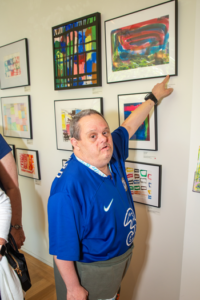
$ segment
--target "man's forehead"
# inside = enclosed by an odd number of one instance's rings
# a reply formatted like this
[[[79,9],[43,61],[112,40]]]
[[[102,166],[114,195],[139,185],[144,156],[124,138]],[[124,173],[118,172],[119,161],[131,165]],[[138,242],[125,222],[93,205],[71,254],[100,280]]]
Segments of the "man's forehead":
[[[80,127],[81,130],[86,131],[90,131],[106,129],[106,128],[109,129],[109,125],[107,123],[104,119],[104,118],[97,114],[91,114],[93,115],[84,116],[84,117],[80,119],[79,123]]]

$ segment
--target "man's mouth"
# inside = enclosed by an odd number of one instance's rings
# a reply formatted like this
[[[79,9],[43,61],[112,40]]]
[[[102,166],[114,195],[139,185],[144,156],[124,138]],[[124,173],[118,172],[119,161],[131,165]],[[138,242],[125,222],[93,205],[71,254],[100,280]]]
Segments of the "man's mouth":
[[[105,150],[109,149],[109,145],[106,145],[102,147],[101,150]]]

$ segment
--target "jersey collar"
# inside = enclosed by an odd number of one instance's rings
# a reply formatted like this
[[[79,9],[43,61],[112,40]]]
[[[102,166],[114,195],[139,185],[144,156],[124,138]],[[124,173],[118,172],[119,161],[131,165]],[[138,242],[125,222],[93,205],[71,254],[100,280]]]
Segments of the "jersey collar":
[[[74,155],[78,161],[85,165],[86,166],[90,169],[97,173],[98,174],[103,177],[108,177],[109,175],[108,176],[106,175],[97,168],[94,166],[90,164],[85,162],[79,158],[75,155]],[[109,162],[109,164],[108,164],[110,172],[112,173],[111,167]]]

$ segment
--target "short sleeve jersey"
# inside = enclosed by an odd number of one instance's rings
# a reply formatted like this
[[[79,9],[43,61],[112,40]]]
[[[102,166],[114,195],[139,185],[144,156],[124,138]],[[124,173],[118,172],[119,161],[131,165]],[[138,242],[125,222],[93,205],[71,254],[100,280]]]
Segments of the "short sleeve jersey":
[[[98,174],[77,160],[74,153],[63,169],[59,172],[52,185],[48,205],[48,209],[50,254],[56,255],[58,259],[64,260],[88,262],[103,261],[121,255],[127,251],[132,244],[135,235],[136,227],[136,221],[134,205],[126,176],[124,162],[128,156],[128,132],[124,127],[120,127],[112,133],[113,143],[113,155],[110,162],[112,172],[112,176],[103,177]]]
[[[1,159],[7,155],[11,150],[10,146],[8,145],[0,133],[0,159]],[[3,186],[0,180],[0,188],[5,191]]]

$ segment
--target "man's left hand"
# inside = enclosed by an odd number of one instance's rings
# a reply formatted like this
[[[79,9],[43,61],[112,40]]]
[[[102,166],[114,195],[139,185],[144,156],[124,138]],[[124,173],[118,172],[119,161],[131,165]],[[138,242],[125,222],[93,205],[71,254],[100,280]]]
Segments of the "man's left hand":
[[[25,236],[24,232],[22,228],[18,229],[12,228],[11,231],[11,233],[16,243],[18,249],[22,248],[20,247],[23,246],[25,240]]]

